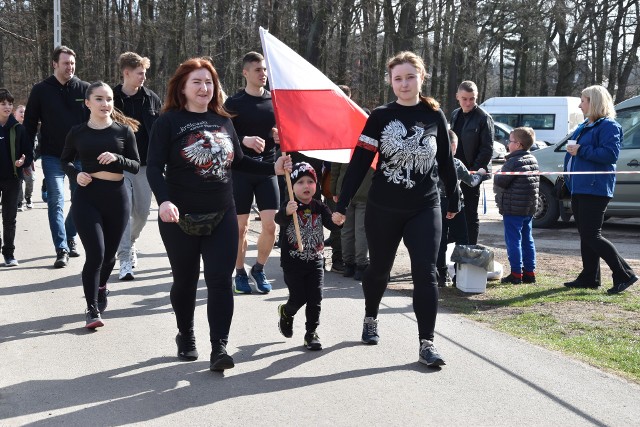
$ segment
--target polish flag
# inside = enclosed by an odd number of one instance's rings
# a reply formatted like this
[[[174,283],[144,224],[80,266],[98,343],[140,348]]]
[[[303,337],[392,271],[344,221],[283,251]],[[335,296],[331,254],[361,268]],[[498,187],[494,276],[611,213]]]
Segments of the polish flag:
[[[298,151],[310,157],[333,162],[348,163],[367,119],[366,113],[343,93],[341,89],[321,72],[299,55],[260,26],[260,35],[267,68],[270,88],[282,152]]]

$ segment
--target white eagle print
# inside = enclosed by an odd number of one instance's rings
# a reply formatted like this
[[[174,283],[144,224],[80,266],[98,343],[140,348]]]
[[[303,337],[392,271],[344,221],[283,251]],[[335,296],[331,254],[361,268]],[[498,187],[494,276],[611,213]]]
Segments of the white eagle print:
[[[286,235],[291,248],[288,253],[292,258],[296,258],[305,261],[319,260],[323,256],[322,251],[324,247],[324,238],[321,214],[312,214],[307,208],[304,212],[296,211],[295,215],[298,215],[298,220],[303,248],[302,252],[298,251],[298,245],[293,221],[288,225]]]
[[[383,129],[381,137],[380,151],[387,159],[381,163],[381,169],[389,182],[396,184],[404,184],[405,189],[411,189],[416,184],[411,178],[411,173],[418,173],[425,174],[434,163],[437,149],[436,139],[434,135],[425,133],[425,128],[417,124],[411,127],[412,134],[407,137],[407,130],[400,120],[393,120]]]
[[[222,132],[217,132],[201,131],[188,136],[185,146],[182,150],[181,155],[188,161],[195,166],[197,175],[207,178],[211,177],[224,178],[226,177],[228,167],[233,160],[234,155],[233,144],[229,134]]]

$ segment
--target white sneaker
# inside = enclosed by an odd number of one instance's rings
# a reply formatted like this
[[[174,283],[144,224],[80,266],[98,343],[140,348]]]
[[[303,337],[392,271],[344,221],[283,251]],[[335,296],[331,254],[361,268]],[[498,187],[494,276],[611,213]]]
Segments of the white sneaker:
[[[129,261],[122,261],[120,264],[119,276],[119,280],[134,280],[134,275],[131,264]]]
[[[137,251],[134,244],[134,246],[131,247],[130,256],[130,260],[131,268],[134,269],[137,267],[138,259],[137,255]]]

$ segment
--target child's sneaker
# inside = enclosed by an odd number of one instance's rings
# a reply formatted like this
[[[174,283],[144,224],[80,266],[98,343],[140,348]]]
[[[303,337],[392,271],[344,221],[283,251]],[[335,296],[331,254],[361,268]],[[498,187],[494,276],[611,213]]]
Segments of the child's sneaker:
[[[314,331],[309,331],[305,334],[304,339],[304,346],[309,350],[313,351],[317,351],[322,350],[322,345],[319,338],[318,334]]]
[[[535,272],[524,272],[522,279],[522,282],[526,284],[534,284],[536,283],[536,279]]]
[[[379,339],[378,330],[378,320],[372,317],[365,317],[363,324],[362,338],[362,342],[366,344],[374,345],[378,344]]]
[[[280,331],[283,336],[287,338],[291,338],[293,334],[293,326],[294,316],[288,316],[285,312],[285,304],[278,305],[278,313],[280,318],[278,326]]]
[[[501,279],[501,283],[504,284],[521,284],[522,282],[522,276],[518,277],[513,273],[510,273],[509,275]]]
[[[425,364],[425,365],[434,367],[441,366],[446,364],[442,358],[439,354],[432,341],[431,341],[422,338],[419,353],[419,362]]]
[[[26,207],[27,209],[31,209],[33,208],[33,204],[30,198],[26,198]]]
[[[17,260],[14,256],[10,255],[12,256],[5,256],[4,258],[5,264],[5,266],[10,267],[18,266],[19,264]]]
[[[97,306],[100,313],[102,314],[106,309],[108,305],[108,298],[107,298],[110,292],[109,291],[106,287],[106,284],[105,286],[99,287],[98,294]]]

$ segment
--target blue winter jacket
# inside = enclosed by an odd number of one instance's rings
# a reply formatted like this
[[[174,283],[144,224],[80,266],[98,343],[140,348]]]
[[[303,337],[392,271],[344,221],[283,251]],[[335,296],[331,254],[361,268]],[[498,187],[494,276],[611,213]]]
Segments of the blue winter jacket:
[[[591,124],[587,121],[583,122],[572,135],[572,139],[576,139],[580,147],[576,155],[572,157],[568,152],[565,156],[564,165],[564,171],[616,171],[616,165],[623,139],[623,132],[619,123],[610,118],[603,118]],[[612,198],[615,186],[616,174],[590,174],[566,175],[565,178],[571,194],[585,194],[601,196]]]

